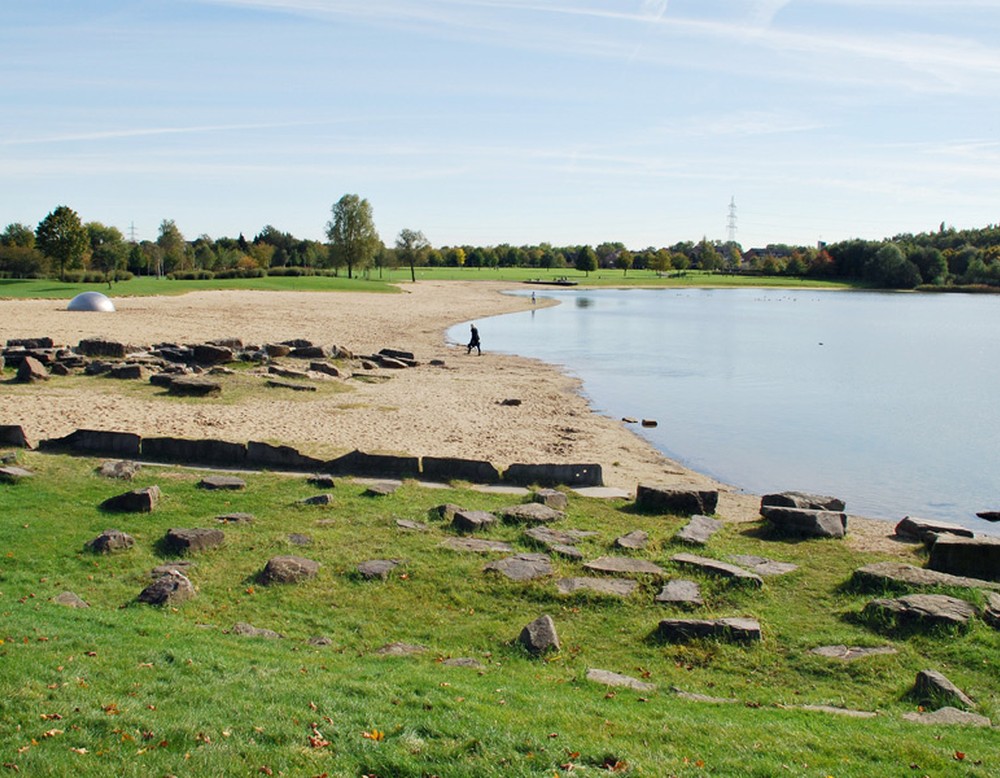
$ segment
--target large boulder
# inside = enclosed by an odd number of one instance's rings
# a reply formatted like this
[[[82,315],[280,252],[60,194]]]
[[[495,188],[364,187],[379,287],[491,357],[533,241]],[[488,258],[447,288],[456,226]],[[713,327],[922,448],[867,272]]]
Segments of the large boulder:
[[[452,522],[452,526],[457,530],[461,532],[471,532],[480,531],[488,528],[496,523],[496,517],[491,513],[485,511],[471,510],[463,510],[455,513]]]
[[[261,579],[264,584],[281,583],[296,583],[313,577],[317,574],[319,567],[319,562],[296,556],[284,555],[271,558],[267,563],[261,575]]]
[[[941,572],[993,581],[1000,581],[1000,538],[990,537],[967,538],[951,535],[940,535],[931,548],[927,567]]]
[[[683,515],[712,514],[716,511],[718,500],[718,490],[680,489],[658,486],[639,484],[636,491],[635,508],[642,512]]]
[[[594,594],[607,595],[618,597],[627,597],[633,593],[638,586],[637,582],[627,579],[622,579],[590,577],[571,577],[561,579],[556,582],[557,591],[561,594],[571,594],[582,591]]]
[[[16,383],[33,383],[48,380],[49,373],[45,366],[36,358],[29,356],[25,356],[18,367],[15,379]]]
[[[824,538],[844,538],[847,530],[847,514],[825,510],[770,506],[762,506],[761,513],[775,535],[786,537]]]
[[[694,515],[688,524],[678,531],[673,539],[692,545],[705,545],[711,537],[721,529],[723,525],[722,521],[701,515]]]
[[[526,552],[489,563],[484,567],[484,571],[493,571],[498,572],[511,580],[520,582],[550,576],[554,571],[549,557],[543,554]]]
[[[164,538],[164,546],[171,553],[180,554],[201,551],[221,546],[226,538],[222,530],[212,528],[170,528]]]
[[[560,647],[559,639],[552,618],[547,615],[543,615],[524,627],[521,632],[518,639],[521,644],[532,654],[539,655],[548,651],[559,651]]]
[[[932,541],[939,534],[953,534],[965,537],[974,537],[974,531],[953,523],[908,516],[902,519],[895,527],[895,535],[899,537],[924,542]]]
[[[530,502],[522,504],[501,508],[498,512],[505,522],[512,523],[547,523],[564,518],[564,513],[539,502]]]
[[[108,498],[100,504],[100,509],[111,512],[151,512],[156,506],[161,495],[159,487],[155,485],[134,490]]]
[[[914,695],[923,703],[930,703],[935,706],[942,703],[967,709],[973,709],[977,706],[966,694],[943,674],[935,670],[921,670],[916,677],[914,687]]]
[[[666,642],[681,643],[697,639],[717,639],[727,642],[738,642],[743,643],[760,641],[762,637],[760,624],[756,620],[744,618],[725,618],[710,620],[676,618],[661,620],[655,634],[658,639]]]
[[[234,361],[235,357],[233,350],[229,347],[205,343],[195,345],[192,350],[193,352],[193,358],[196,363],[203,365],[213,365],[222,364]]]
[[[1000,590],[1000,584],[979,579],[943,573],[899,562],[886,561],[869,564],[854,571],[851,581],[854,586],[860,589],[878,590],[888,588],[904,589],[911,588],[924,588],[944,586],[962,588],[978,588]]]
[[[839,498],[797,491],[786,491],[784,492],[765,495],[761,498],[761,508],[766,506],[795,508],[843,512],[846,506],[844,501]]]
[[[171,379],[167,387],[167,393],[174,396],[184,396],[199,397],[216,396],[222,394],[222,386],[219,382],[195,376],[182,375]]]
[[[185,601],[195,596],[195,589],[190,580],[182,573],[177,570],[170,570],[144,589],[138,596],[138,601],[153,605],[172,606]]]
[[[126,533],[116,529],[108,529],[89,541],[85,544],[88,549],[96,553],[109,553],[121,550],[126,550],[134,546],[135,543],[134,538]]]
[[[81,354],[88,357],[103,357],[120,359],[125,357],[128,352],[128,346],[123,343],[102,338],[88,338],[79,341],[76,351]]]
[[[14,465],[5,465],[0,467],[0,482],[14,484],[18,483],[26,479],[32,478],[35,474],[24,468]]]
[[[694,568],[704,573],[729,579],[739,583],[744,583],[756,588],[763,587],[763,579],[758,575],[736,565],[709,558],[687,553],[681,553],[670,558],[672,562],[685,566]]]
[[[585,568],[591,571],[614,574],[640,574],[660,576],[665,575],[665,571],[660,566],[646,560],[625,557],[603,556],[584,564]]]
[[[864,606],[863,615],[869,619],[886,622],[899,626],[911,626],[921,628],[956,627],[965,627],[975,614],[975,608],[966,601],[946,595],[930,594],[915,594],[893,599],[875,599]]]

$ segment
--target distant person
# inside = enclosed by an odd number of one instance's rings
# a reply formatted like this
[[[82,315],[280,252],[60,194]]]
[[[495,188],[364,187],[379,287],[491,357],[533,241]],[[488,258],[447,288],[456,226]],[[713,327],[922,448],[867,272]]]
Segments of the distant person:
[[[536,295],[534,291],[532,291],[531,300],[532,304],[534,305],[536,302]]]
[[[481,354],[481,344],[478,330],[474,324],[471,325],[471,335],[470,340],[467,346],[467,354],[471,354],[472,349],[475,348],[480,356]]]

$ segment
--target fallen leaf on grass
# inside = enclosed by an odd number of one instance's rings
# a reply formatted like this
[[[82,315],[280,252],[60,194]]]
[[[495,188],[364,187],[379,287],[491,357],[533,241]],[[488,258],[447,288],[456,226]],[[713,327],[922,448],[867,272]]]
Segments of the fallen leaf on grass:
[[[957,761],[961,761],[965,759],[967,755],[963,752],[959,751],[955,751],[954,756],[953,758]]]
[[[384,740],[384,732],[377,729],[373,729],[370,731],[366,731],[361,734],[363,738],[372,740],[378,742]]]
[[[78,747],[71,747],[70,750],[76,753],[83,755],[89,753],[88,749],[82,747],[76,748]]]
[[[44,713],[40,716],[42,720],[59,720],[63,719],[63,715],[56,713],[50,713],[46,714]]]
[[[43,737],[48,738],[55,737],[64,733],[64,731],[60,729],[50,729],[43,733]]]

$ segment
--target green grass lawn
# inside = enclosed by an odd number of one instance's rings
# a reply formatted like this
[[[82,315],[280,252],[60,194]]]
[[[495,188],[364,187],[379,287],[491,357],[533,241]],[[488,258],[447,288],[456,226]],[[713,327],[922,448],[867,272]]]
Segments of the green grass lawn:
[[[0,279],[0,298],[53,299],[70,299],[83,291],[98,291],[113,298],[119,297],[165,295],[178,295],[193,291],[224,290],[289,291],[348,291],[397,292],[394,287],[376,277],[371,279],[322,276],[269,276],[261,278],[197,280],[177,280],[142,276],[126,281],[115,282],[110,290],[107,284],[81,283],[69,283],[48,279]]]
[[[977,621],[969,631],[928,636],[882,632],[857,617],[870,595],[844,586],[854,568],[879,556],[856,555],[838,541],[779,542],[762,539],[754,526],[727,525],[703,553],[722,559],[729,553],[753,553],[799,564],[801,569],[751,590],[681,571],[668,558],[683,548],[669,540],[685,518],[636,514],[625,500],[599,501],[573,495],[561,527],[594,530],[599,534],[579,543],[586,558],[612,553],[616,536],[645,528],[652,542],[638,555],[701,583],[706,602],[698,617],[751,616],[763,623],[763,643],[743,647],[708,641],[672,646],[651,638],[659,619],[682,612],[652,602],[661,582],[649,578],[625,601],[590,595],[559,596],[552,580],[516,584],[482,571],[487,558],[440,547],[452,529],[428,517],[428,509],[445,502],[487,511],[524,499],[463,489],[432,490],[408,481],[392,496],[367,498],[362,484],[338,480],[333,507],[304,507],[296,501],[320,491],[301,478],[248,472],[246,491],[200,490],[196,470],[147,466],[133,483],[110,481],[95,475],[96,460],[21,452],[19,462],[37,475],[16,485],[0,483],[0,765],[24,775],[551,776],[609,773],[655,776],[828,776],[997,775],[1000,730],[925,727],[900,718],[919,704],[909,693],[919,669],[940,669],[978,701],[983,714],[1000,719],[1000,634]],[[197,597],[173,609],[137,604],[152,568],[167,559],[160,542],[169,527],[219,526],[212,517],[235,510],[255,514],[254,524],[226,525],[224,547],[191,556]],[[263,586],[256,579],[268,558],[295,553],[321,562],[317,578],[295,585]],[[553,617],[563,646],[559,653],[533,659],[514,641],[523,626],[544,612]],[[154,483],[164,492],[157,511],[139,515],[105,515],[96,506],[113,494]],[[808,653],[816,645],[839,644],[896,647],[897,653],[843,664]],[[654,693],[608,688],[584,680],[588,667],[612,670],[657,684]],[[85,542],[111,526],[132,534],[136,547],[110,556],[86,551]],[[373,557],[404,560],[386,581],[363,581],[354,567]],[[860,720],[802,710],[806,703],[879,711],[876,719]],[[394,640],[426,646],[427,652],[409,657],[378,656],[376,649]],[[520,526],[499,524],[486,535],[532,551]],[[283,640],[240,637],[227,632],[238,621],[281,632]],[[691,702],[670,692],[672,688],[739,700],[735,705]],[[92,605],[80,610],[54,604],[51,597],[71,589]],[[579,563],[554,557],[558,577],[584,574]],[[406,532],[396,526],[397,517],[427,522],[428,532]],[[481,668],[448,666],[442,659],[471,656]],[[308,534],[311,546],[292,545],[289,533]],[[311,636],[327,636],[332,645],[313,646]]]
[[[107,284],[75,284],[46,279],[0,279],[0,299],[69,299],[84,291],[99,291],[111,297],[177,295],[192,291],[219,290],[223,289],[273,291],[354,291],[397,292],[396,285],[411,282],[410,268],[372,270],[369,279],[322,276],[306,276],[296,277],[274,276],[246,279],[179,280],[138,276],[128,281],[116,282],[109,291]],[[662,276],[648,270],[633,270],[626,275],[614,270],[601,270],[587,275],[573,269],[505,268],[425,268],[416,269],[416,280],[486,280],[512,282],[566,278],[586,287],[612,286],[829,288],[834,289],[865,288],[855,282],[757,276],[739,276],[693,271]]]

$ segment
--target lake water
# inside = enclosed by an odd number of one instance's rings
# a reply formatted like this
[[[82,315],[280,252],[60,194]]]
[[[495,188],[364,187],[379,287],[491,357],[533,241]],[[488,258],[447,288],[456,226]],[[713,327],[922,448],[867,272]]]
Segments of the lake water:
[[[535,290],[562,304],[478,321],[484,349],[538,358],[559,365],[582,380],[593,409],[608,416],[655,419],[658,427],[635,429],[668,457],[754,494],[793,489],[837,495],[848,501],[848,512],[894,520],[910,515],[948,520],[996,535],[1000,528],[976,518],[975,511],[1000,508],[1000,297],[980,295],[928,295],[856,292],[765,290]],[[454,342],[467,340],[467,324],[449,331]]]

